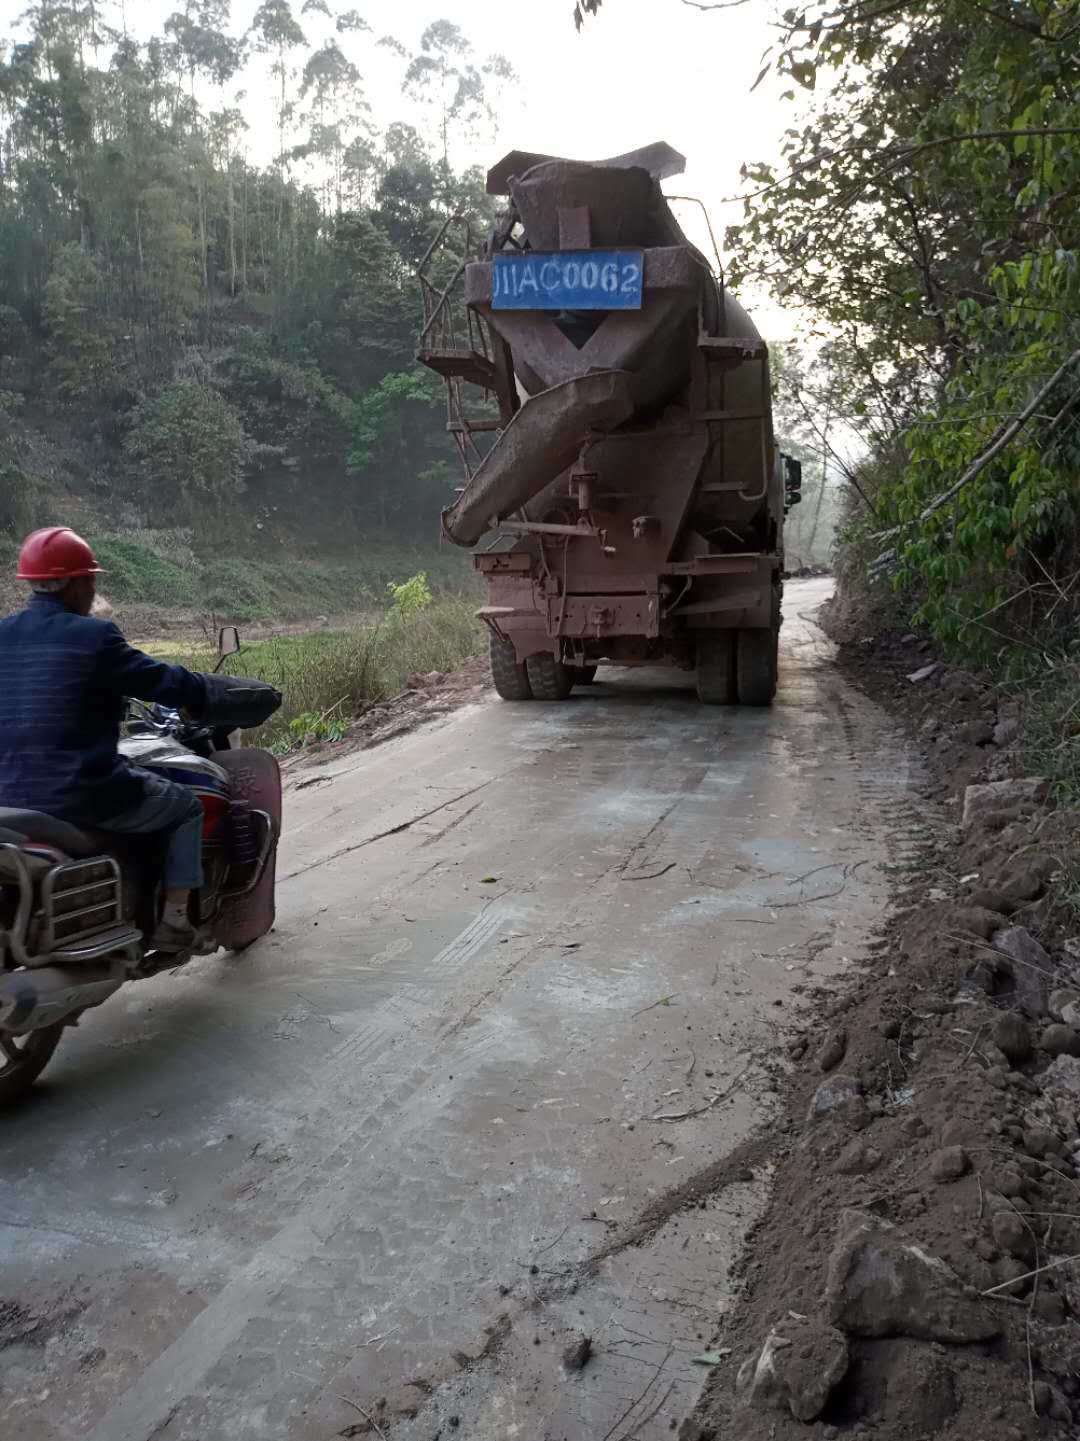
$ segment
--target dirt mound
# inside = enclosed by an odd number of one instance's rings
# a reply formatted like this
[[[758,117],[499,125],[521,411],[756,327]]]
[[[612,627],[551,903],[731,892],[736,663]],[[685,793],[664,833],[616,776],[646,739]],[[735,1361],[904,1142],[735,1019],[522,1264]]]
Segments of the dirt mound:
[[[747,1250],[742,1301],[723,1326],[720,1363],[683,1440],[793,1441],[810,1436],[899,1440],[1009,1441],[1073,1435],[1080,1415],[1080,1007],[1080,950],[1055,885],[1077,844],[1077,818],[1047,809],[1044,786],[1023,780],[1013,715],[984,677],[950,670],[915,636],[842,640],[840,660],[850,677],[911,722],[927,750],[927,836],[892,915],[850,992],[827,1003],[810,1037],[794,1041],[786,1111],[774,1146],[775,1195]]]

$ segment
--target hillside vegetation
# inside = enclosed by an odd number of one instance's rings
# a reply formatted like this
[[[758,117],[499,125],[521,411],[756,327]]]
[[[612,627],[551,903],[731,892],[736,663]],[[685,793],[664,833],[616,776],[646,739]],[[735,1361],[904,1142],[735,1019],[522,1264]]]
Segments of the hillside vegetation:
[[[372,33],[362,15],[310,0],[294,13],[287,0],[262,0],[246,33],[230,25],[228,0],[185,0],[148,42],[138,41],[97,4],[41,1],[0,42],[0,529],[10,540],[34,524],[66,519],[101,543],[114,592],[155,590],[170,602],[288,615],[309,586],[308,609],[338,608],[357,587],[379,588],[420,568],[412,554],[391,565],[395,545],[436,541],[438,514],[459,474],[447,436],[442,383],[412,360],[420,310],[414,268],[445,218],[460,211],[482,229],[489,211],[478,173],[455,171],[453,155],[485,130],[510,67],[500,57],[478,55],[456,26],[441,20],[429,26],[413,45]],[[365,98],[361,63],[398,72],[404,105],[424,124],[374,128]],[[248,84],[267,90],[273,95],[272,159],[259,164],[269,137],[248,134],[239,97]],[[284,559],[333,558],[299,573]],[[359,548],[374,555],[370,563],[353,564]]]

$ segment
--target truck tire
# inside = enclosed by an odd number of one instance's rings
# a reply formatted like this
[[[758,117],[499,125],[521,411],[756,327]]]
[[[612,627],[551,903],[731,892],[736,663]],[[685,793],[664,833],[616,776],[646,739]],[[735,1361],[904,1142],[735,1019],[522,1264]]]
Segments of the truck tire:
[[[60,1041],[64,1028],[62,1023],[36,1030],[24,1035],[16,1035],[10,1032],[0,1032],[0,1106],[11,1104],[23,1098],[48,1062]]]
[[[779,595],[774,593],[772,609],[772,624],[767,628],[743,629],[738,632],[737,651],[737,678],[739,703],[747,706],[762,707],[770,705],[775,697],[778,681],[778,643],[780,620]]]
[[[493,685],[500,698],[509,701],[524,701],[532,699],[532,692],[525,664],[517,661],[514,646],[491,636],[489,643],[490,666]]]
[[[699,700],[705,705],[722,705],[733,704],[736,699],[735,658],[735,631],[728,629],[702,631],[698,636],[696,644],[697,688]]]
[[[598,666],[594,665],[580,667],[576,667],[572,669],[571,673],[573,685],[588,685],[592,684],[595,678]]]
[[[559,661],[549,652],[541,652],[528,657],[526,664],[527,675],[532,695],[535,699],[543,701],[563,701],[570,695],[573,683],[573,670]]]

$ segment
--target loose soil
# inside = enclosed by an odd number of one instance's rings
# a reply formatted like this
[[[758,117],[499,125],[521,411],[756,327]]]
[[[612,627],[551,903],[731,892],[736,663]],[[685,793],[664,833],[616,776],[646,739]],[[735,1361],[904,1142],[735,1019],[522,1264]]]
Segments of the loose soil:
[[[1073,1436],[1080,1416],[1080,1258],[1080,1222],[1078,1111],[1080,1101],[1080,1031],[1061,1022],[1062,987],[1080,989],[1080,926],[1061,896],[1080,842],[1077,816],[1014,797],[965,829],[960,824],[967,785],[1019,778],[1021,721],[985,679],[936,664],[928,643],[913,636],[836,633],[840,664],[848,678],[913,728],[926,751],[926,834],[922,850],[902,877],[895,907],[849,991],[821,998],[816,1023],[792,1039],[784,1109],[766,1153],[775,1169],[773,1199],[746,1248],[740,1299],[712,1344],[718,1358],[698,1410],[679,1432],[684,1441],[790,1441],[811,1436],[901,1441],[1016,1441]],[[1000,1333],[991,1340],[947,1345],[887,1319],[837,1335],[838,1235],[852,1224],[851,1208],[897,1228],[892,1234],[948,1267],[958,1294]],[[814,1421],[797,1421],[785,1386],[751,1385],[750,1370],[774,1328],[783,1372],[823,1375],[822,1341],[850,1352]],[[1000,933],[1012,926],[1040,940],[1032,949],[1002,954]],[[848,1097],[819,1119],[812,1116],[815,1100]]]

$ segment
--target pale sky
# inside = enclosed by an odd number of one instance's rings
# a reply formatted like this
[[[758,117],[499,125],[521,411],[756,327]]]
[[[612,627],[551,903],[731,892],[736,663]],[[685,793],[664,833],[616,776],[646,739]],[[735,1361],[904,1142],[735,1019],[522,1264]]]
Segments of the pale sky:
[[[356,7],[374,33],[337,35],[331,22],[316,12],[301,16],[302,0],[292,2],[311,44],[333,36],[361,73],[377,127],[398,119],[415,123],[420,115],[399,90],[406,61],[373,43],[380,35],[392,34],[414,54],[425,26],[440,17],[458,24],[481,58],[496,51],[507,57],[520,78],[500,105],[498,134],[452,156],[457,164],[470,159],[486,168],[511,149],[524,149],[594,160],[663,139],[687,157],[687,173],[664,183],[669,192],[699,197],[708,207],[721,249],[725,224],[740,219],[741,207],[720,204],[740,189],[739,166],[745,161],[775,158],[781,131],[794,122],[792,105],[777,99],[780,87],[771,75],[750,95],[764,49],[774,36],[775,0],[755,0],[732,10],[704,14],[676,0],[606,0],[600,17],[575,34],[572,18],[573,0],[340,0],[328,0],[334,14]],[[260,58],[250,64],[242,79],[247,94],[242,104],[251,128],[247,145],[255,160],[269,161],[274,151],[274,111],[268,62]],[[103,11],[118,25],[123,4],[128,27],[142,39],[161,30],[167,16],[182,6],[182,0],[105,0]],[[749,297],[760,329],[773,341],[787,337],[791,326],[781,311],[757,297]],[[708,235],[695,206],[674,207],[691,238],[711,256]],[[259,0],[232,0],[233,31],[239,33],[248,26]],[[0,20],[19,13],[23,0],[0,0]]]

